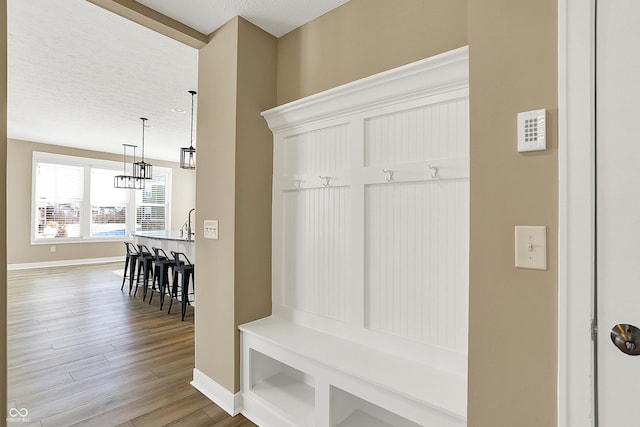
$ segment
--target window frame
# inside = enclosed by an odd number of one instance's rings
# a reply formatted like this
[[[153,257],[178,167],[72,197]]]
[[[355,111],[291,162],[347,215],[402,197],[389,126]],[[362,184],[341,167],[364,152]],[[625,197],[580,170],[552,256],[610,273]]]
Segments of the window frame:
[[[84,243],[98,243],[131,240],[136,228],[136,214],[137,206],[135,190],[120,190],[129,192],[126,203],[127,210],[124,236],[104,236],[94,237],[90,236],[91,218],[91,172],[92,168],[112,170],[122,172],[122,163],[117,161],[66,155],[46,152],[34,151],[32,155],[32,173],[30,225],[30,239],[31,245],[42,245]],[[37,167],[39,163],[45,163],[83,167],[83,192],[81,205],[80,237],[37,238],[36,233],[36,179]],[[165,193],[165,229],[169,229],[171,222],[171,193],[172,169],[154,165],[154,174],[166,175]]]

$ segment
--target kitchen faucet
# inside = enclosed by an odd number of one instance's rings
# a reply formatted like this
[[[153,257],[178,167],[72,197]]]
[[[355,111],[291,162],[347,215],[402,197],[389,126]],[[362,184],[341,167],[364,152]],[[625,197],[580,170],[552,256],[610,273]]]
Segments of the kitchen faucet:
[[[193,208],[189,211],[188,215],[187,228],[187,238],[189,238],[190,239],[192,235],[195,235],[195,232],[192,232],[191,219],[191,213],[196,210]]]

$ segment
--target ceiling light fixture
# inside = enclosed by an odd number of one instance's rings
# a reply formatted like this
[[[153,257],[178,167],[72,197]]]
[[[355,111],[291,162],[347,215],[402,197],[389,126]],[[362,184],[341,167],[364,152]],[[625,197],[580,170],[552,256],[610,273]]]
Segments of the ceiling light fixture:
[[[145,180],[126,174],[126,162],[127,148],[132,147],[134,152],[133,159],[135,163],[135,150],[136,146],[128,144],[122,144],[123,148],[123,174],[114,177],[114,188],[127,189],[144,189],[145,183],[144,185]]]
[[[192,91],[188,91],[191,95],[191,132],[190,147],[182,147],[180,150],[180,167],[184,169],[196,169],[196,151],[193,145],[193,138],[194,116],[194,96],[196,95],[196,91],[190,90]]]
[[[133,177],[140,179],[152,179],[152,165],[144,162],[144,135],[145,123],[148,119],[141,116],[142,124],[142,149],[141,162],[133,162]]]

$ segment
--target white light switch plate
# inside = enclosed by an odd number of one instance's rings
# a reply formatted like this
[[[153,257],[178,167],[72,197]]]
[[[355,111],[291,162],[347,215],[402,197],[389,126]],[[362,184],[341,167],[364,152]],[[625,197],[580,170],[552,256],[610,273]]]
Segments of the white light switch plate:
[[[546,259],[546,227],[542,226],[515,226],[515,267],[520,268],[547,270]]]
[[[206,239],[213,239],[218,240],[218,220],[204,220],[204,232],[203,237]]]
[[[518,152],[524,152],[546,150],[546,109],[540,109],[518,113],[517,118],[517,146]]]

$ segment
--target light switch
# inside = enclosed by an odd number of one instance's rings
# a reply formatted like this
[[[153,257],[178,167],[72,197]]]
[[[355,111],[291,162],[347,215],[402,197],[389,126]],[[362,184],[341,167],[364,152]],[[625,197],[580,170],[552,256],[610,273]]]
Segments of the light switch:
[[[204,220],[204,230],[203,237],[206,239],[213,239],[218,240],[218,220]]]
[[[545,270],[547,269],[546,262],[546,226],[515,226],[515,266],[518,268],[523,268]]]

